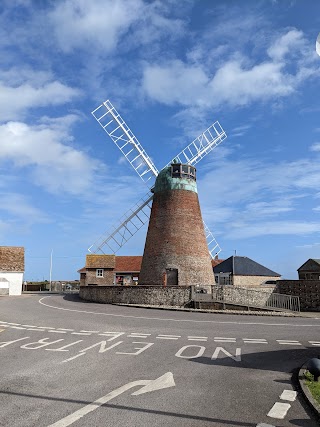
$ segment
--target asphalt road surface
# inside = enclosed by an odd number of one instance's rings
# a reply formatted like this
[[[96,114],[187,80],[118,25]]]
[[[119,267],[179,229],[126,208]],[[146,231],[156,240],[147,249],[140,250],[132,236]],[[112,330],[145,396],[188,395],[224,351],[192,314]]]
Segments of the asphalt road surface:
[[[315,427],[319,425],[292,381],[293,374],[308,358],[320,356],[320,319],[236,315],[156,310],[124,307],[84,302],[76,295],[25,295],[18,297],[0,297],[0,425],[8,427],[66,427],[70,425],[77,427],[159,426],[284,427],[290,426]]]

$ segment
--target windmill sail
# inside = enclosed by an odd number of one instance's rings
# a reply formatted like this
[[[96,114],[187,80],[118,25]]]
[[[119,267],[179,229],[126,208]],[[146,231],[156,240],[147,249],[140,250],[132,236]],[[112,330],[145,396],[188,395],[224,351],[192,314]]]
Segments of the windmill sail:
[[[186,163],[191,165],[195,165],[197,163],[216,147],[227,137],[225,132],[218,121],[217,121],[201,134],[174,158],[180,163]],[[167,166],[171,164],[170,161]]]
[[[94,244],[89,247],[88,251],[94,253],[100,253],[105,254],[106,246],[111,253],[116,253],[129,239],[135,235],[138,231],[149,219],[153,195],[149,193],[141,199],[135,206],[127,211],[120,220],[117,226],[100,237]]]
[[[146,153],[142,146],[129,127],[109,100],[107,100],[93,111],[92,114],[104,130],[120,150],[125,157],[142,180],[149,185],[150,189],[154,182],[154,178],[158,175],[158,171],[150,157]]]

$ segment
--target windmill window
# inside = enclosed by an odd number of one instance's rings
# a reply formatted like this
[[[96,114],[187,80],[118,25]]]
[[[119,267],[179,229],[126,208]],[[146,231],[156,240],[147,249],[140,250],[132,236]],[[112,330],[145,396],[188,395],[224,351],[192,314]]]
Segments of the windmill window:
[[[175,178],[180,177],[178,178],[183,178],[196,179],[196,169],[192,166],[184,164],[173,164],[171,167],[171,176]]]
[[[96,277],[103,277],[103,269],[96,269]]]

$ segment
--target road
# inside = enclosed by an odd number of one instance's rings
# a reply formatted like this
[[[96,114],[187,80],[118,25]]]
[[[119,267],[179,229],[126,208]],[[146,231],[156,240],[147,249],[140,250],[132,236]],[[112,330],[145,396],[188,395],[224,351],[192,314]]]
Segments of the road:
[[[291,426],[314,427],[319,426],[292,382],[292,373],[307,360],[320,354],[320,319],[289,318],[169,311],[124,307],[84,302],[76,295],[37,295],[0,298],[0,382],[1,400],[0,425],[14,427],[34,427],[141,426],[185,426],[284,427]]]

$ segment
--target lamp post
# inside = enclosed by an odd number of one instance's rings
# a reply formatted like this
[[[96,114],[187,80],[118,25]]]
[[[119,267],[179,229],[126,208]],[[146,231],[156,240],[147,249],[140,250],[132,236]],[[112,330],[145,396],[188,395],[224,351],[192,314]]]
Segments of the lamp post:
[[[49,273],[50,280],[49,278],[50,284],[50,291],[52,291],[52,263],[53,249],[51,250],[50,261],[50,275]]]

